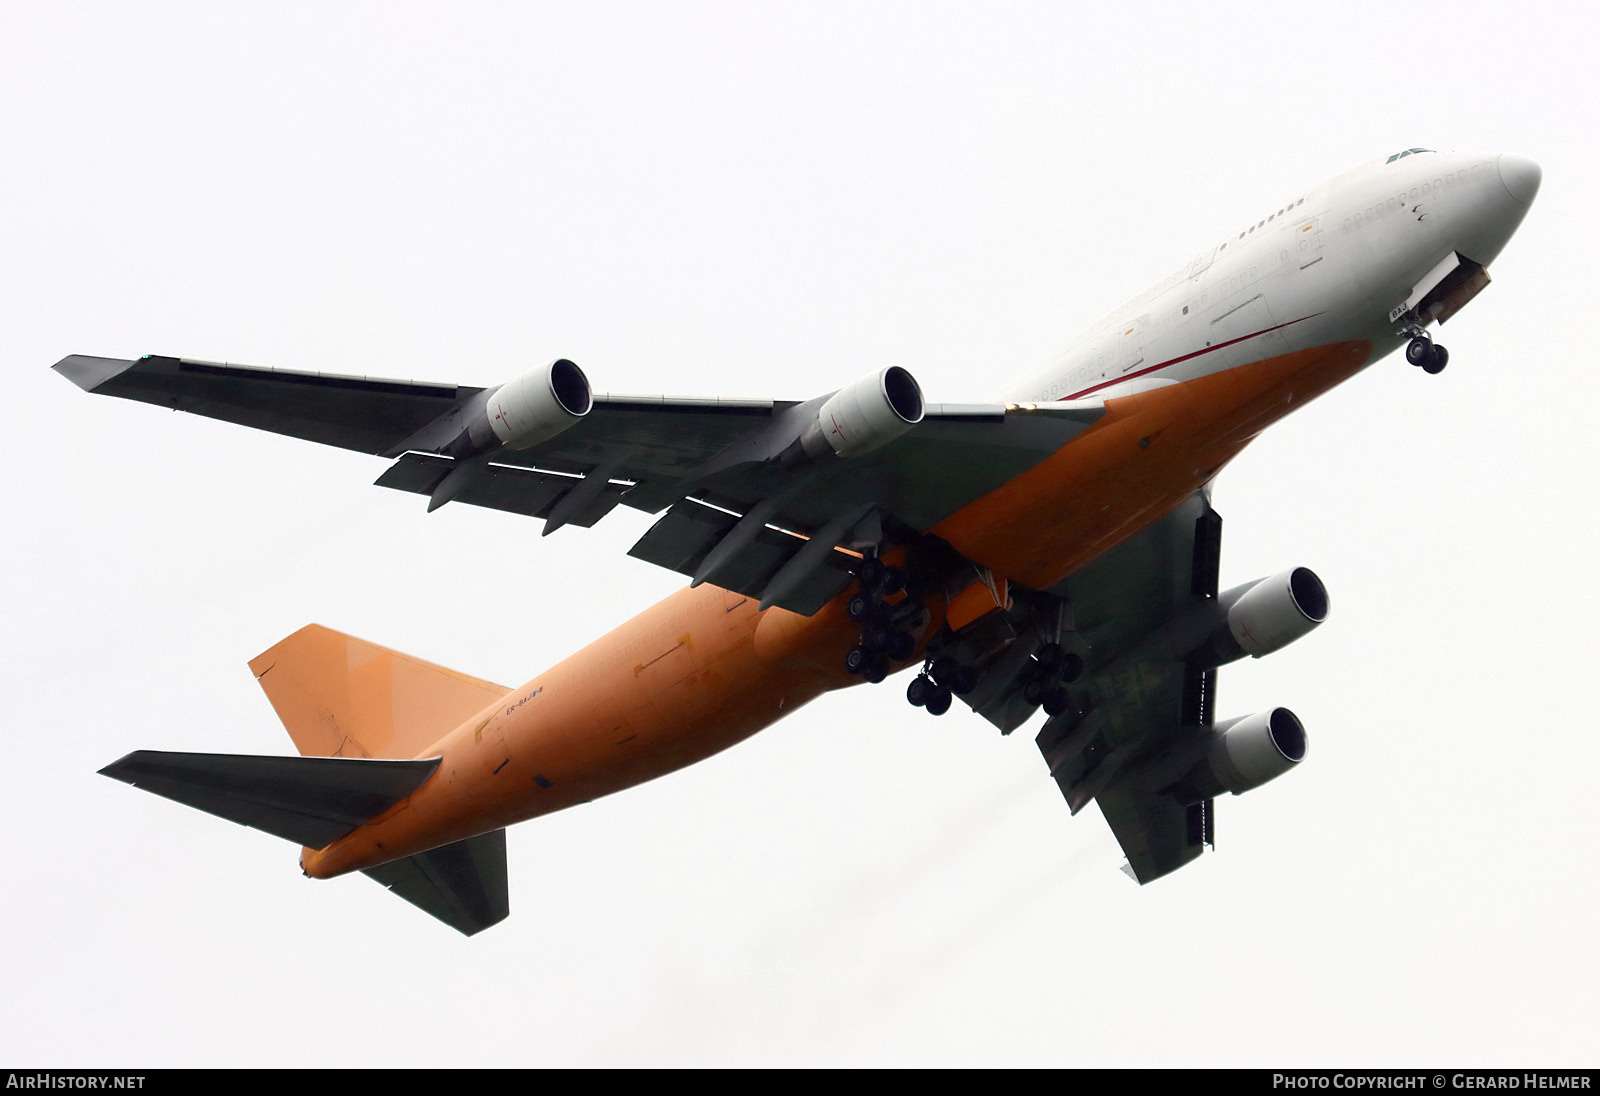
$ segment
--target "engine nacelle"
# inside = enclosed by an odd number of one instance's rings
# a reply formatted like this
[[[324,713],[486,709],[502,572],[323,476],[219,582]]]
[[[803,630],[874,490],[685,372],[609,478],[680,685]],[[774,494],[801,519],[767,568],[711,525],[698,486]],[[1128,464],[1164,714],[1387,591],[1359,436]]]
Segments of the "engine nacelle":
[[[1242,650],[1254,657],[1260,657],[1278,650],[1309,632],[1326,619],[1329,603],[1327,592],[1319,578],[1308,568],[1300,567],[1260,581],[1230,607],[1227,616],[1229,630]]]
[[[1275,709],[1239,719],[1214,730],[1210,747],[1201,763],[1173,788],[1180,802],[1191,803],[1211,798],[1225,791],[1238,795],[1258,787],[1294,767],[1306,755],[1307,739],[1302,723],[1286,708]]]
[[[558,359],[545,366],[527,372],[488,394],[480,417],[471,422],[462,438],[450,448],[460,456],[499,448],[524,449],[549,440],[577,423],[592,408],[593,398],[589,381],[581,369],[569,359]]]
[[[1330,597],[1320,579],[1309,568],[1299,567],[1224,593],[1218,601],[1225,608],[1225,618],[1187,658],[1191,665],[1208,667],[1221,665],[1248,655],[1259,658],[1276,651],[1308,633],[1327,618]]]
[[[809,429],[804,440],[807,453],[818,455],[829,450],[841,457],[852,457],[872,451],[902,435],[923,418],[924,402],[920,385],[906,369],[894,365],[862,379],[838,391],[822,405],[815,425],[816,435]]]

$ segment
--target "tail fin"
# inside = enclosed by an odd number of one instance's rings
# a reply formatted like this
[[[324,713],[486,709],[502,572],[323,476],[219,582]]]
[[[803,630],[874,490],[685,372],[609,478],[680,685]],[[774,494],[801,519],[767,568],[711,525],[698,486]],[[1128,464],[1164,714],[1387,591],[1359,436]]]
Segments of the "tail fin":
[[[506,687],[471,677],[317,625],[306,626],[249,662],[251,668],[302,756],[322,757],[414,758],[453,728],[510,691]]]

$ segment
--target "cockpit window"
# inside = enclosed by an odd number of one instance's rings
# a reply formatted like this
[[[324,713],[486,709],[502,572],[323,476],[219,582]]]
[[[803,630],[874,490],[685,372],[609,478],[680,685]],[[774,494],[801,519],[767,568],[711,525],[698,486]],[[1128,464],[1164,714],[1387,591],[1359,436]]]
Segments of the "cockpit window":
[[[1436,151],[1431,149],[1421,148],[1413,148],[1399,152],[1388,157],[1385,163],[1393,163],[1399,159],[1413,154],[1430,153]]]

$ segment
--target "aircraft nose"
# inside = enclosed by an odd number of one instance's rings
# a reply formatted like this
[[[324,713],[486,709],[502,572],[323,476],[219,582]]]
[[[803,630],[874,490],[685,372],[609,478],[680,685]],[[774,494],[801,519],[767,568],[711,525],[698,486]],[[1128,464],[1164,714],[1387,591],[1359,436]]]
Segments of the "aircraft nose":
[[[1542,180],[1542,172],[1538,164],[1530,159],[1512,154],[1501,154],[1498,158],[1498,168],[1504,187],[1515,200],[1525,207],[1530,206],[1538,191]]]

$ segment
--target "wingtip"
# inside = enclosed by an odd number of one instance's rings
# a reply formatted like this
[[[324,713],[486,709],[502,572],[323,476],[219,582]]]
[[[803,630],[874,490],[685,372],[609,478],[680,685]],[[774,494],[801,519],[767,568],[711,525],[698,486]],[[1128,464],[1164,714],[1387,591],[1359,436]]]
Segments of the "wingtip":
[[[97,774],[101,775],[127,783],[134,784],[134,778],[130,773],[130,769],[138,764],[139,759],[149,751],[135,750],[97,770]]]
[[[108,358],[74,354],[66,356],[54,365],[53,369],[85,391],[93,392],[108,380],[135,364],[132,360]]]
[[[454,928],[465,937],[473,937],[485,930],[501,923],[509,918],[509,911],[498,916],[492,921],[467,927],[452,924],[450,927]]]

